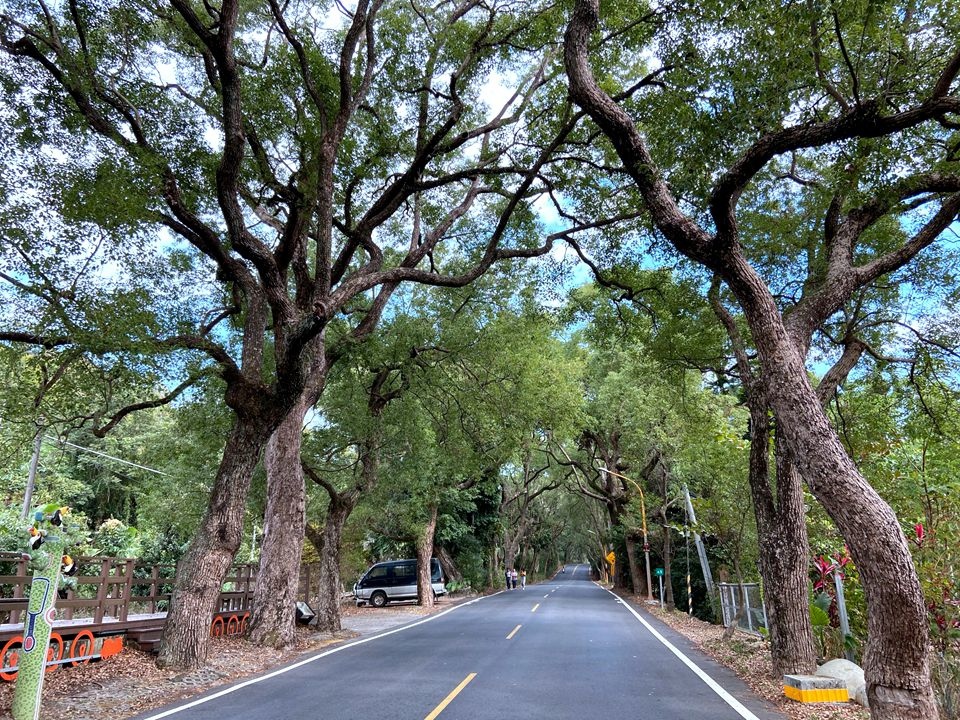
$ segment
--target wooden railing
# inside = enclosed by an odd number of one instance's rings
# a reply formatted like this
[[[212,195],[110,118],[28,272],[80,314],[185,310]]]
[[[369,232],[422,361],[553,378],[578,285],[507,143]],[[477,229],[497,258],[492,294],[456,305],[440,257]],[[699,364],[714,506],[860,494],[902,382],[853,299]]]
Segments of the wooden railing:
[[[123,559],[95,557],[77,559],[76,590],[70,590],[56,602],[59,617],[67,621],[84,619],[97,626],[105,621],[125,623],[131,616],[163,613],[167,610],[175,576],[175,566],[146,564],[131,558]],[[27,561],[18,553],[0,553],[0,625],[20,623],[28,605],[31,577],[27,570]],[[257,572],[257,565],[243,564],[233,567],[224,582],[215,613],[234,613],[249,610],[252,604]],[[304,565],[301,569],[298,599],[309,601],[313,585],[319,577],[317,565]]]

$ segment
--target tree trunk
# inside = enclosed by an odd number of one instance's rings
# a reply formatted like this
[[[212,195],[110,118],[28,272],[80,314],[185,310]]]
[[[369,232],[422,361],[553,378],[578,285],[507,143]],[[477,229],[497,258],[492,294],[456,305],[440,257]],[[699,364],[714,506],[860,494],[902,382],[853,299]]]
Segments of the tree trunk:
[[[742,257],[735,253],[724,276],[744,310],[758,350],[769,402],[784,440],[807,485],[837,525],[860,572],[868,607],[868,635],[863,659],[872,717],[887,720],[936,720],[937,712],[930,680],[928,630],[925,605],[907,541],[892,510],[861,475],[838,439],[808,378],[802,358],[790,340],[769,290]]]
[[[158,666],[191,669],[199,667],[206,662],[212,617],[222,585],[242,539],[244,510],[251,479],[266,440],[268,429],[261,423],[237,418],[229,435],[202,523],[177,567],[176,583],[162,637]]]
[[[323,531],[323,546],[320,555],[320,585],[316,608],[318,629],[328,632],[337,632],[341,630],[341,588],[340,557],[342,546],[342,533],[344,525],[355,507],[355,500],[349,496],[330,499]]]
[[[774,522],[760,534],[762,547],[760,559],[764,581],[765,602],[771,624],[770,635],[774,674],[779,677],[785,674],[808,674],[816,670],[816,656],[809,607],[809,548],[801,477],[795,466],[790,462],[783,440],[778,436],[775,442],[776,474],[776,501]],[[758,512],[758,529],[761,523]]]
[[[858,471],[836,435],[810,383],[802,357],[791,342],[775,302],[767,286],[745,259],[737,240],[734,212],[735,196],[712,210],[722,235],[711,236],[682,213],[654,165],[643,137],[627,114],[596,83],[587,57],[591,36],[598,23],[598,0],[578,0],[565,37],[565,60],[571,97],[589,113],[614,145],[640,192],[658,227],[681,253],[718,273],[734,293],[745,314],[757,348],[769,402],[792,457],[810,489],[840,529],[860,572],[868,607],[868,637],[863,661],[872,716],[879,720],[936,720],[937,714],[930,678],[928,628],[922,593],[907,542],[894,513]]]
[[[438,514],[438,508],[435,504],[430,507],[430,516],[417,538],[416,543],[418,576],[417,580],[418,604],[429,608],[434,606],[434,596],[432,586],[432,575],[431,560],[433,553],[433,546]]]
[[[635,537],[632,533],[628,533],[625,538],[626,548],[628,559],[630,573],[632,581],[632,586],[634,595],[639,596],[646,594],[645,580],[637,563],[636,556],[636,541]]]
[[[776,445],[777,471],[775,497],[771,489],[769,473],[769,442],[770,434],[767,407],[760,393],[754,393],[750,402],[752,435],[751,440],[749,478],[758,532],[760,572],[764,582],[764,596],[768,617],[773,673],[776,678],[786,674],[811,674],[816,668],[816,656],[809,610],[808,569],[808,544],[801,477],[788,461],[782,439]]]
[[[463,577],[453,560],[448,550],[442,546],[435,546],[435,554],[440,563],[447,582],[463,583]]]
[[[300,401],[272,434],[266,447],[265,460],[267,479],[267,498],[260,561],[248,629],[248,638],[253,644],[279,649],[287,647],[295,641],[295,606],[299,582],[302,551],[305,532],[305,488],[300,459],[303,421],[308,407],[306,399]]]
[[[511,569],[515,567],[517,557],[519,550],[518,535],[508,529],[504,530],[504,542],[503,546],[504,556],[504,565],[505,569]]]

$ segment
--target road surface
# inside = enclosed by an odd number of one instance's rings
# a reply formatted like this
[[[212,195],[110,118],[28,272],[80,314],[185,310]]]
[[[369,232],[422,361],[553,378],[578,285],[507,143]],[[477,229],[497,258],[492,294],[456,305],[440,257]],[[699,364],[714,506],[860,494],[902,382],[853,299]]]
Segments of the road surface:
[[[396,629],[323,652],[272,673],[213,692],[193,701],[143,714],[139,720],[274,720],[360,719],[365,720],[499,720],[503,718],[547,718],[557,720],[599,718],[669,720],[778,720],[783,717],[754,697],[733,675],[691,650],[681,638],[589,580],[587,566],[570,566],[551,581],[501,593],[460,605]]]

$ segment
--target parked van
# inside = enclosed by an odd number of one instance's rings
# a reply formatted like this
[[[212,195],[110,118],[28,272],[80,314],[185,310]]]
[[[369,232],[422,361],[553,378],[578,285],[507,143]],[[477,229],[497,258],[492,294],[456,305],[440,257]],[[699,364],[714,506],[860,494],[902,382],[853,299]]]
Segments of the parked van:
[[[390,601],[417,599],[417,561],[413,559],[379,562],[368,569],[353,587],[358,607],[367,603],[375,607],[383,607]],[[431,558],[431,583],[435,598],[446,594],[443,575],[440,564],[436,558]]]

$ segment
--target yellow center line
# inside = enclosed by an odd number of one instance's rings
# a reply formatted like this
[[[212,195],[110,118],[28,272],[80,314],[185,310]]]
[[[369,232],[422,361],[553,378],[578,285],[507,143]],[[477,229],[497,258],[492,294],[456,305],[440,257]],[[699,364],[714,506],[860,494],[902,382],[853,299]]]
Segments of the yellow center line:
[[[518,632],[522,625],[517,625],[506,638],[508,640],[512,639],[514,635]]]
[[[424,720],[434,720],[465,687],[475,678],[477,673],[470,673],[431,713],[426,716]]]
[[[531,610],[531,612],[535,612],[540,606],[540,605],[538,602],[536,605],[535,604]]]

